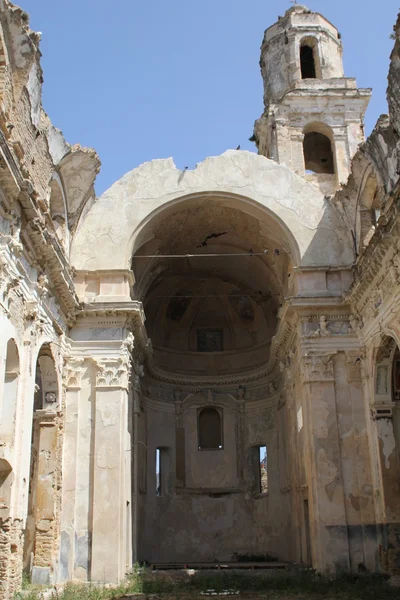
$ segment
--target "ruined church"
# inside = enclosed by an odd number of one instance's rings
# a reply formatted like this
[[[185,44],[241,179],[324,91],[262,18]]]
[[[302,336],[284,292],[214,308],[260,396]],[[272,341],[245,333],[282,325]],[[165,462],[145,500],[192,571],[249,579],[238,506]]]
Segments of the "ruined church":
[[[8,600],[20,586],[24,570],[34,583],[48,584],[72,581],[119,582],[136,561],[154,564],[235,563],[247,557],[305,565],[331,576],[345,572],[400,573],[400,20],[397,25],[388,81],[389,116],[382,116],[368,140],[364,135],[364,116],[372,93],[343,72],[341,35],[325,17],[296,4],[266,30],[261,47],[261,72],[264,84],[264,112],[255,124],[253,138],[259,153],[231,149],[188,170],[178,171],[172,159],[155,160],[133,169],[98,198],[93,187],[101,163],[95,150],[69,145],[41,107],[40,35],[30,29],[27,13],[7,0],[0,2],[0,600]]]

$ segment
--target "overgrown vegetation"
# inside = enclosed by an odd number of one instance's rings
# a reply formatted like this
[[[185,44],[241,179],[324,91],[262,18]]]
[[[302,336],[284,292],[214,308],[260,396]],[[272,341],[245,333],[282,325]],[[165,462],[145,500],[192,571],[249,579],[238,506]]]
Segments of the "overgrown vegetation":
[[[264,598],[270,600],[278,600],[282,598],[296,598],[296,600],[331,600],[335,599],[346,600],[400,600],[400,589],[390,586],[387,580],[381,576],[364,575],[356,576],[345,576],[332,580],[317,575],[312,572],[302,572],[276,575],[258,574],[216,573],[211,575],[207,573],[197,572],[193,575],[179,578],[167,573],[152,573],[136,565],[133,571],[121,585],[115,588],[104,586],[69,584],[61,591],[53,590],[51,600],[116,600],[128,594],[163,595],[171,594],[174,599],[189,600],[199,600],[203,597],[201,593],[210,590],[221,592],[225,590],[239,591],[242,598],[247,593],[253,598]],[[17,595],[17,600],[41,600],[43,590],[29,587]]]

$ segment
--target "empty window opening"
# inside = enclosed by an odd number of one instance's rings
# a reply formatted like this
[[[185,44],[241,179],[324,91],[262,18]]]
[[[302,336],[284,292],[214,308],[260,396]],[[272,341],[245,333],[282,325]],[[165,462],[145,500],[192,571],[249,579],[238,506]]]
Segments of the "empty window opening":
[[[199,412],[198,417],[198,426],[199,450],[205,450],[203,449],[213,450],[222,449],[223,445],[222,440],[222,421],[220,411],[211,407],[206,407]]]
[[[223,351],[223,334],[222,330],[208,329],[199,329],[197,332],[197,348],[199,352],[219,352]]]
[[[259,493],[268,493],[268,482],[267,459],[267,450],[266,446],[260,446],[258,449],[259,458],[258,462],[259,466],[258,483],[258,488]]]
[[[256,494],[264,494],[268,492],[268,480],[267,447],[263,445],[264,446],[255,446],[251,448],[251,459],[252,481],[252,491]]]
[[[169,481],[171,471],[170,456],[170,449],[167,447],[156,447],[155,461],[156,481],[156,496],[160,497],[168,495]]]
[[[300,49],[300,55],[301,69],[302,79],[316,78],[316,70],[314,50],[313,48],[307,45],[303,45]]]
[[[303,144],[305,167],[306,173],[325,174],[335,174],[334,161],[331,142],[329,138],[323,134],[315,132],[305,134]]]
[[[161,497],[162,493],[162,488],[161,457],[161,448],[157,448],[156,451],[156,495]]]

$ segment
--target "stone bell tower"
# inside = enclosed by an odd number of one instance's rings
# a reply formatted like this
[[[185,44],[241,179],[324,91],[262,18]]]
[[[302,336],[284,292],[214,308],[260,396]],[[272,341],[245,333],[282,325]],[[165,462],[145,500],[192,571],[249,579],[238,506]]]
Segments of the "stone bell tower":
[[[264,84],[264,113],[255,124],[254,138],[260,154],[287,166],[310,182],[318,186],[324,194],[332,194],[341,184],[346,182],[350,171],[350,163],[359,145],[364,139],[364,117],[371,95],[371,89],[358,89],[354,78],[345,78],[343,69],[341,36],[336,28],[324,17],[301,5],[294,5],[276,23],[266,30],[262,44],[260,65]]]

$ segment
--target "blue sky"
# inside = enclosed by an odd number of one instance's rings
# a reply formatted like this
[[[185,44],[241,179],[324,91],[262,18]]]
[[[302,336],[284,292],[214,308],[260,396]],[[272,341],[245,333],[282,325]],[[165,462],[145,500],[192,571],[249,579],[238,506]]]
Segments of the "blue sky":
[[[207,156],[217,155],[240,144],[243,149],[256,150],[248,140],[252,133],[254,120],[262,114],[262,83],[258,63],[263,32],[292,4],[284,0],[113,0],[20,0],[22,7],[31,15],[31,28],[42,32],[41,50],[44,73],[44,106],[55,125],[61,129],[69,142],[94,147],[100,155],[103,166],[96,185],[98,195],[125,173],[145,161],[172,156],[177,166],[192,168]],[[373,96],[367,116],[367,132],[371,131],[379,115],[387,110],[386,100],[387,74],[393,41],[389,38],[399,7],[398,0],[309,0],[307,6],[323,14],[338,27],[343,39],[346,76],[356,76],[360,87],[373,87]]]

